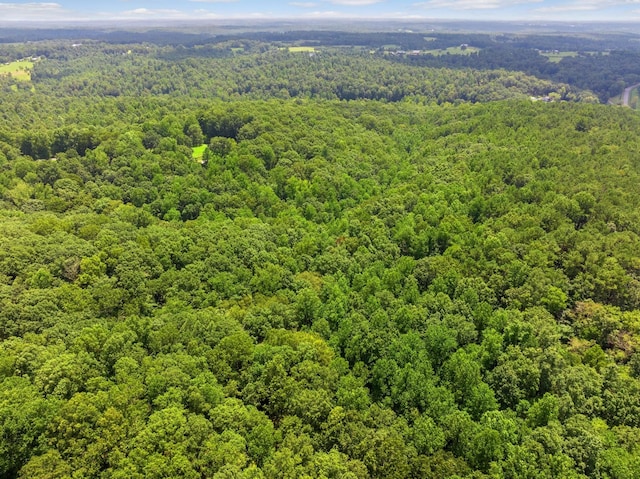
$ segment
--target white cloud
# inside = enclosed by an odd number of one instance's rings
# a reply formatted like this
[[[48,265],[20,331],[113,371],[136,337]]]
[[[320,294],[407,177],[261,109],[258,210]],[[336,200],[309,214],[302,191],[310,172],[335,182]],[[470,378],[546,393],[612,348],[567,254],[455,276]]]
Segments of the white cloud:
[[[371,18],[417,19],[445,13],[449,16],[468,17],[474,15],[498,15],[501,9],[517,6],[527,7],[529,19],[542,19],[551,16],[560,18],[572,16],[572,20],[593,19],[598,16],[610,18],[616,10],[611,10],[605,14],[606,9],[613,8],[624,10],[625,20],[635,20],[640,12],[640,0],[416,0],[412,7],[402,11],[390,11],[394,6],[402,8],[391,0],[287,0],[287,4],[291,7],[288,14],[278,13],[268,11],[249,13],[238,7],[233,11],[221,12],[222,5],[240,4],[239,0],[190,0],[182,3],[180,8],[190,4],[193,8],[174,9],[168,8],[133,8],[136,0],[113,0],[131,9],[117,13],[109,12],[89,13],[90,7],[74,10],[63,7],[64,1],[16,3],[20,0],[13,0],[13,3],[0,3],[0,22],[26,21],[36,22],[49,21],[53,22],[120,19],[146,19],[157,20],[216,18],[242,19],[277,18],[287,18],[298,16],[305,18],[353,18],[356,9]],[[366,9],[375,4],[388,6],[388,8]],[[301,14],[299,9],[305,9],[305,13]]]
[[[508,7],[516,5],[539,3],[544,0],[430,0],[430,1],[418,3],[413,6],[416,6],[426,8],[464,10],[477,10],[496,9]]]
[[[187,15],[183,12],[178,10],[170,9],[158,9],[138,8],[136,9],[130,10],[122,12],[120,15],[124,17],[157,17],[168,18],[183,17]]]
[[[377,3],[381,3],[383,0],[330,0],[330,3],[337,5],[350,6],[365,6],[372,5]]]
[[[70,12],[57,3],[34,3],[0,3],[0,19],[3,21],[20,21],[24,20],[37,21],[55,20],[61,18],[68,17]]]
[[[549,13],[560,12],[583,11],[591,11],[596,10],[599,8],[592,4],[583,4],[575,3],[577,4],[572,4],[558,5],[538,8],[534,11],[538,12]]]
[[[308,14],[307,15],[308,17],[319,18],[333,18],[344,17],[344,14],[342,12],[334,11],[315,11]]]
[[[601,10],[604,9],[619,6],[628,6],[640,4],[640,0],[581,0],[579,1],[575,1],[564,4],[555,5],[536,9],[537,12],[551,13],[556,12],[587,11]]]
[[[35,3],[24,3],[20,4],[16,3],[0,3],[0,7],[3,11],[14,10],[27,10],[40,9],[38,10],[47,9],[58,9],[62,8],[60,4],[56,3]]]

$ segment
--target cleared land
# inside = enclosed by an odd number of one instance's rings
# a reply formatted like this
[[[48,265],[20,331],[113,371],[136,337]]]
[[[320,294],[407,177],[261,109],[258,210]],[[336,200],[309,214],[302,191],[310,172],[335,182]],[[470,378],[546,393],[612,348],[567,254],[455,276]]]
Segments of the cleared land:
[[[30,61],[16,61],[8,64],[4,64],[0,65],[0,75],[5,76],[11,75],[15,79],[23,81],[31,81],[31,70],[34,64]]]
[[[578,52],[574,51],[569,51],[565,52],[540,52],[540,54],[548,58],[550,62],[556,63],[560,62],[563,58],[574,57],[578,56]]]
[[[309,52],[311,53],[316,51],[315,47],[307,46],[292,46],[288,47],[289,52]]]
[[[425,50],[424,52],[425,54],[440,55],[444,55],[448,54],[453,55],[468,55],[479,52],[481,48],[474,47],[468,46],[470,47],[450,47],[445,49]]]
[[[202,160],[204,153],[204,152],[207,147],[208,146],[205,144],[192,148],[192,157],[196,160]]]
[[[638,89],[640,86],[640,84],[636,84],[626,88],[625,89],[622,95],[622,105],[630,107],[634,109],[638,109]]]

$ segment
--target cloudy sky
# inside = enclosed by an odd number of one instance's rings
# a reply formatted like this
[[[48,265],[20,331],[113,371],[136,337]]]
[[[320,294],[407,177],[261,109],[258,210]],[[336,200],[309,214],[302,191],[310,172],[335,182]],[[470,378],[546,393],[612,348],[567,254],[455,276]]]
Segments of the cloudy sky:
[[[26,20],[37,21],[135,19],[172,19],[279,18],[339,18],[422,19],[533,20],[556,20],[560,21],[605,20],[640,21],[640,0],[412,0],[298,0],[286,1],[264,0],[62,0],[55,2],[14,1],[9,3],[0,3],[0,21],[13,21]]]

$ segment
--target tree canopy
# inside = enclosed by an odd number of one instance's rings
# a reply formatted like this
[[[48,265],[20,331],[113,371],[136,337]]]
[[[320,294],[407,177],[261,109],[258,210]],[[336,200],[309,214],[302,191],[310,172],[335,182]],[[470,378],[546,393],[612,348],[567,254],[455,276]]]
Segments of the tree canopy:
[[[278,51],[226,58],[164,60],[148,56],[142,45],[89,57],[70,47],[34,66],[32,89],[5,78],[0,114],[0,302],[0,476],[10,478],[313,477],[336,478],[634,478],[640,468],[640,167],[638,162],[640,119],[632,110],[579,102],[531,102],[532,89],[563,87],[511,72],[444,70],[405,66],[352,54],[301,55]]]

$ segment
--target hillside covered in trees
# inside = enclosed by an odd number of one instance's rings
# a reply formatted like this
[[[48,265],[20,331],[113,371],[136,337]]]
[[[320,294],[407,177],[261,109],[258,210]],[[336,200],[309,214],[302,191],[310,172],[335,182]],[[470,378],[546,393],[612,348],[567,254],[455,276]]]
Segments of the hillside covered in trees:
[[[438,68],[425,68],[394,63],[369,53],[332,51],[291,53],[285,48],[270,48],[262,44],[232,43],[214,47],[191,50],[130,45],[83,44],[73,48],[58,45],[30,48],[29,55],[42,55],[46,60],[35,63],[29,84],[12,77],[0,77],[0,85],[8,93],[12,90],[37,91],[49,101],[74,98],[164,96],[233,100],[241,97],[247,99],[289,98],[294,97],[348,100],[365,99],[395,102],[406,99],[430,103],[480,102],[554,94],[565,100],[597,101],[590,92],[574,88],[567,84],[540,79],[517,71]],[[23,103],[34,103],[28,95]],[[244,50],[235,55],[232,50]]]
[[[74,47],[35,43],[29,49],[48,48],[47,58],[35,63],[30,82],[0,77],[0,408],[0,476],[10,478],[469,478],[638,478],[640,456],[640,117],[632,110],[593,104],[590,92],[504,70],[444,69],[405,65],[366,55],[334,52],[311,55],[278,50],[194,56],[145,45],[86,44]],[[532,102],[528,96],[551,94],[573,102]]]
[[[526,28],[509,33],[491,33],[449,32],[446,25],[424,25],[424,32],[411,32],[401,28],[391,31],[391,25],[380,25],[388,31],[288,30],[291,26],[271,25],[272,31],[237,31],[238,27],[221,27],[212,32],[210,28],[194,25],[186,31],[150,30],[135,31],[66,29],[44,30],[28,30],[0,29],[0,63],[33,55],[62,60],[62,64],[50,63],[44,74],[47,78],[65,76],[75,71],[90,75],[82,79],[99,88],[91,93],[107,92],[111,95],[148,91],[151,83],[162,85],[153,94],[204,87],[208,92],[261,95],[317,95],[351,99],[366,95],[371,98],[395,101],[421,92],[424,82],[406,91],[407,76],[415,76],[414,80],[433,81],[434,69],[459,71],[447,73],[455,84],[471,70],[486,84],[486,71],[504,70],[517,73],[520,82],[523,74],[544,81],[566,84],[574,93],[583,91],[603,103],[620,95],[625,87],[640,82],[639,56],[640,35],[633,33],[606,33],[616,29],[611,25],[565,25],[565,29],[572,33],[549,32],[537,35]],[[274,55],[292,49],[329,55],[332,60],[299,61],[292,67],[290,58],[284,65],[282,56]],[[468,86],[460,96],[437,97],[440,102],[452,98],[482,101],[499,99],[504,93],[492,88],[493,96],[471,95]],[[243,75],[229,75],[229,58],[238,55],[246,57],[235,65],[234,73],[243,68]],[[143,55],[146,59],[130,62],[112,57],[114,53]],[[134,73],[145,78],[143,84],[122,85],[122,74],[130,81]],[[385,63],[425,67],[432,70],[426,79],[423,69],[396,67]],[[350,80],[344,86],[334,75],[323,76],[334,70]],[[107,82],[95,85],[97,72],[112,83],[112,88],[106,88]],[[391,93],[387,91],[389,79],[400,80]],[[464,29],[466,25],[449,25],[453,31]],[[490,30],[499,31],[500,25],[483,25]],[[19,38],[30,38],[37,41],[14,43]],[[82,56],[86,59],[79,64],[68,61]],[[195,77],[186,84],[180,76]],[[368,83],[373,90],[363,89],[361,83]],[[513,77],[508,85],[513,90],[515,85]],[[191,59],[175,67],[176,61]],[[427,96],[434,92],[427,88]]]

